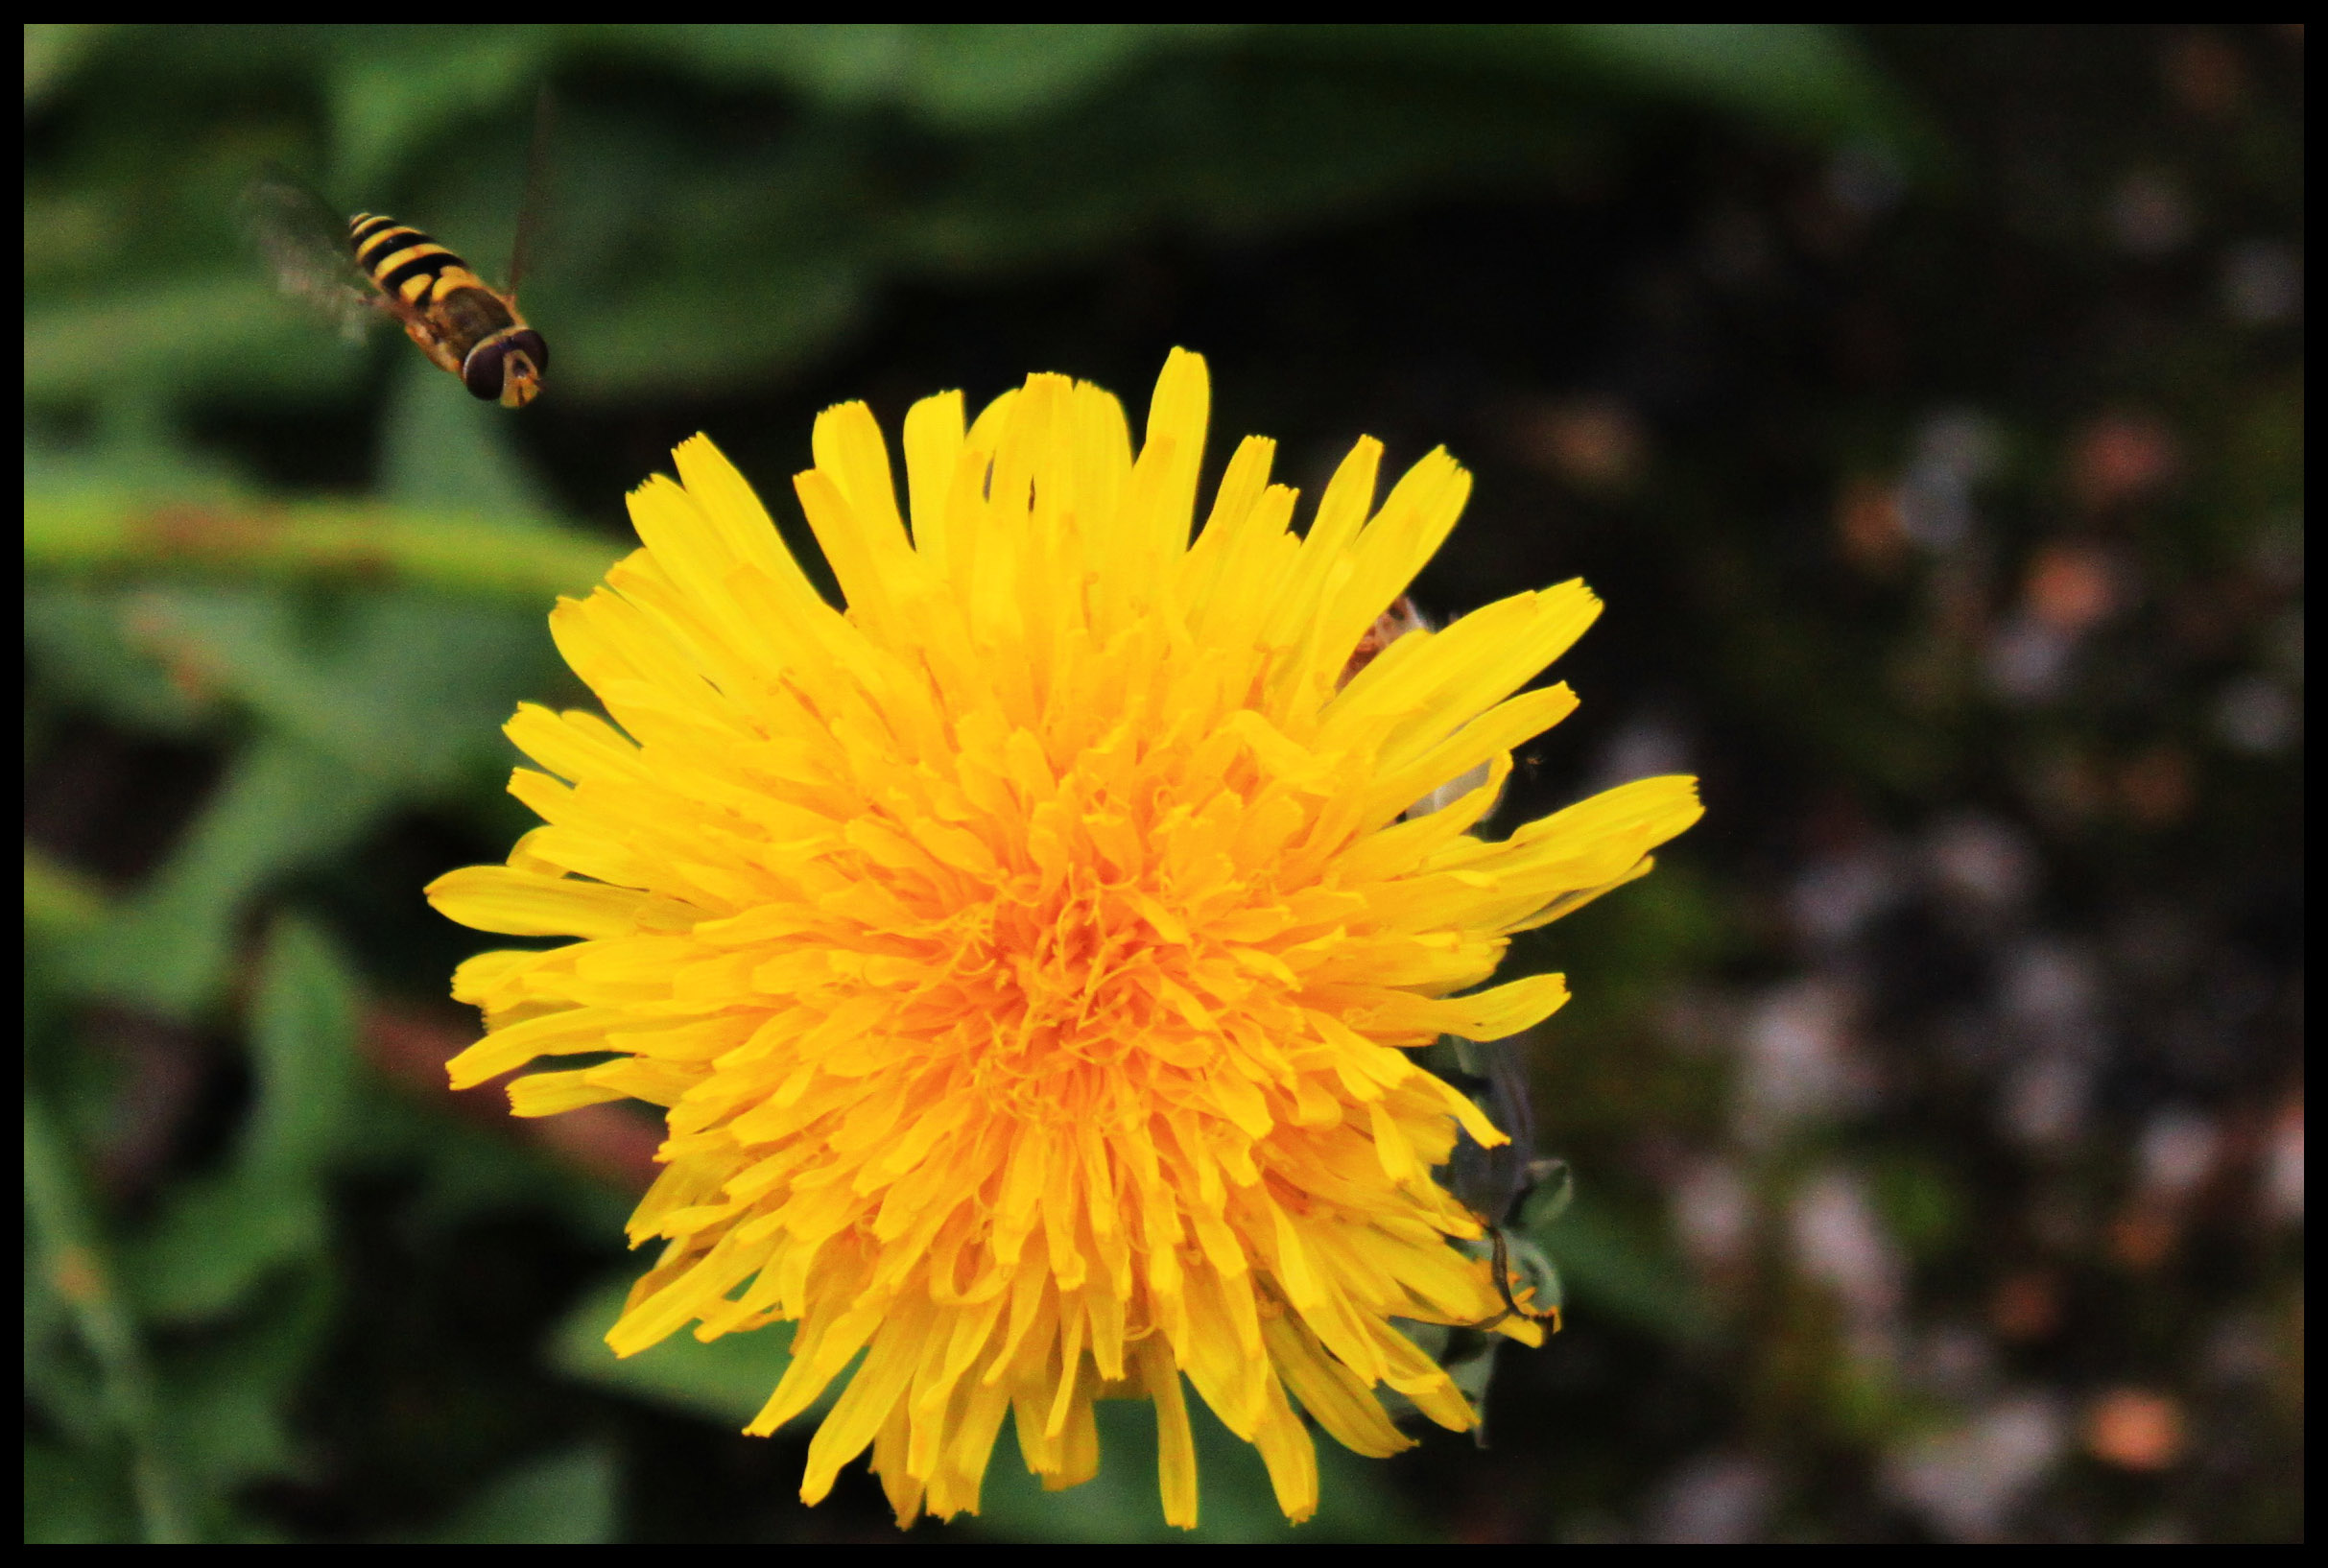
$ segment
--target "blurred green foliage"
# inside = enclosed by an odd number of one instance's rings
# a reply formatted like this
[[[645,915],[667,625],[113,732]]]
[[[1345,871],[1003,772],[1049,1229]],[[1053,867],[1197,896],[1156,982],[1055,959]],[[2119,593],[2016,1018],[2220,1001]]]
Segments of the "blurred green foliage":
[[[1898,107],[1842,39],[1806,28],[1632,26],[1259,28],[1118,25],[1081,29],[902,26],[396,30],[272,28],[47,42],[59,64],[28,73],[28,100],[136,104],[135,121],[87,137],[27,187],[26,387],[32,396],[114,398],[190,387],[352,395],[355,364],[317,352],[240,254],[227,219],[237,188],[265,156],[304,163],[324,188],[506,249],[530,107],[538,84],[570,78],[594,89],[562,119],[550,214],[558,259],[528,290],[557,327],[559,395],[599,401],[727,390],[786,369],[845,334],[893,277],[969,277],[1068,258],[1161,227],[1228,234],[1277,231],[1421,186],[1509,187],[1556,177],[1630,99],[1658,96],[1717,105],[1808,136],[1904,139]],[[300,156],[321,138],[329,160]]]
[[[617,1242],[653,1130],[612,1107],[536,1131],[451,1104],[439,1066],[470,1027],[441,987],[474,939],[435,920],[416,890],[447,866],[498,857],[522,827],[496,728],[520,699],[575,703],[541,618],[623,552],[617,498],[696,428],[714,428],[773,503],[820,402],[1000,386],[1056,363],[1137,399],[1173,340],[1215,355],[1223,434],[1280,433],[1297,464],[1366,426],[1481,463],[1473,521],[1423,587],[1455,609],[1583,567],[1619,607],[1579,656],[1602,768],[1693,735],[1715,814],[1651,878],[1516,951],[1578,981],[1532,1070],[1544,1143],[1581,1171],[1580,1201],[1530,1230],[1568,1289],[1570,1331],[1536,1356],[1501,1352],[1488,1452],[1453,1438],[1386,1469],[1322,1444],[1324,1509],[1295,1539],[2300,1533],[2300,1081],[2287,1027],[2285,851],[2301,836],[2283,703],[2300,690],[2300,175],[2274,36],[1888,34],[1754,25],[26,28],[26,1540],[880,1538],[885,1510],[858,1480],[816,1515],[793,1505],[801,1439],[736,1437],[781,1372],[779,1331],[611,1359],[599,1340],[636,1267]],[[355,353],[276,296],[233,227],[237,191],[272,161],[340,200],[425,225],[495,278],[511,247],[536,91],[558,106],[529,313],[554,346],[549,393],[520,416],[472,402],[392,332]],[[1095,1541],[1161,1538],[1148,1412],[1108,1405],[1099,1479],[1043,1495],[1002,1443],[971,1537]],[[2105,951],[2133,1017],[2101,1046],[1983,1047],[2038,1030],[2043,956]],[[1257,1460],[1199,1413],[1205,1539],[1286,1537]],[[2236,1444],[2153,1452],[2063,1412],[2129,1380]],[[1992,1128],[2050,1062],[2093,1081],[2098,1121],[2031,1152]],[[2045,1508],[1957,1456],[1989,1411],[2037,1410]],[[2293,1116],[2297,1244],[2252,1217]],[[1807,1111],[1763,1081],[1800,1040],[1826,1097]],[[1982,879],[2020,853],[2046,890],[1991,909]],[[1559,735],[1522,805],[1584,782]],[[2230,1176],[2167,1179],[2201,1126]]]

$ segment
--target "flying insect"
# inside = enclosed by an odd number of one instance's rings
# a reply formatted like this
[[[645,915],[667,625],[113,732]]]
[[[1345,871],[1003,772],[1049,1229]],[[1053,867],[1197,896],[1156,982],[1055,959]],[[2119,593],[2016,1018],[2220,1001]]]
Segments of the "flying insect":
[[[246,224],[283,291],[324,312],[353,339],[382,316],[392,317],[431,362],[458,377],[473,396],[515,409],[538,396],[549,365],[546,344],[518,308],[517,297],[538,212],[548,112],[546,94],[538,113],[525,198],[506,288],[493,289],[454,251],[419,229],[382,215],[360,211],[342,221],[321,198],[287,176],[273,172],[250,184],[243,199]]]

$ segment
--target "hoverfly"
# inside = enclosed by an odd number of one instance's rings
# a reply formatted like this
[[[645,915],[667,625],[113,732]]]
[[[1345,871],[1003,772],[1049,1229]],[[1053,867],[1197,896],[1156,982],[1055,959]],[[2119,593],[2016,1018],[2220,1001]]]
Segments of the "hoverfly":
[[[385,216],[361,211],[342,221],[319,196],[290,178],[273,172],[250,184],[244,197],[245,222],[283,290],[323,311],[352,339],[383,315],[393,317],[431,362],[458,377],[473,396],[515,409],[536,397],[549,364],[546,344],[518,309],[517,298],[540,202],[550,102],[545,92],[539,103],[524,200],[506,289],[492,288],[455,252],[418,229]]]

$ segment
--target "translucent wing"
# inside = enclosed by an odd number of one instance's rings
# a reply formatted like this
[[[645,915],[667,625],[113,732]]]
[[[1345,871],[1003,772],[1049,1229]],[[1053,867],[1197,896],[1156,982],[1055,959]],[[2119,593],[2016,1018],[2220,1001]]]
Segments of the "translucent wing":
[[[549,177],[549,153],[554,122],[554,100],[546,84],[537,95],[533,131],[528,154],[526,178],[505,289],[513,297],[517,293],[538,250],[547,215]]]
[[[240,205],[245,231],[282,291],[323,316],[352,342],[382,315],[382,298],[358,268],[348,246],[346,220],[305,186],[278,171],[269,171],[245,189]]]

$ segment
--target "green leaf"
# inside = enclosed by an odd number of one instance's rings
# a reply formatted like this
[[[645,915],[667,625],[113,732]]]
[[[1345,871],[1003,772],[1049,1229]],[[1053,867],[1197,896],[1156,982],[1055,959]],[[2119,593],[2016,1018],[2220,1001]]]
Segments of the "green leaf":
[[[504,118],[516,127],[527,126],[534,94],[548,74],[555,34],[538,26],[472,26],[462,30],[458,46],[448,47],[445,34],[436,29],[389,30],[370,36],[365,47],[342,49],[331,69],[334,145],[340,154],[330,180],[350,193],[376,190],[399,162],[419,157],[448,137],[473,128],[478,119]],[[511,185],[509,210],[516,211],[520,186]]]
[[[868,298],[864,271],[843,256],[787,254],[763,234],[743,238],[729,257],[757,252],[757,264],[747,273],[707,254],[657,275],[636,278],[619,297],[594,302],[577,289],[566,292],[574,303],[545,327],[558,362],[556,393],[585,399],[635,398],[650,395],[699,397],[725,392],[795,365],[836,342],[854,326]]]
[[[255,1311],[225,1331],[208,1334],[163,1356],[158,1366],[159,1395],[167,1444],[178,1469],[198,1488],[216,1500],[250,1481],[295,1469],[300,1453],[290,1416],[299,1385],[331,1328],[334,1287],[328,1273],[313,1269],[266,1295]]]
[[[540,610],[519,611],[411,593],[350,594],[339,603],[263,589],[181,589],[151,591],[140,606],[146,634],[194,669],[224,697],[245,704],[274,727],[327,752],[373,785],[424,794],[442,790],[472,759],[496,747],[490,737],[519,698],[545,677],[553,647],[541,630]]]
[[[73,72],[121,23],[26,23],[23,28],[23,108],[29,114],[67,83]]]
[[[213,1318],[237,1307],[265,1278],[292,1264],[320,1262],[327,1240],[325,1170],[349,1128],[356,1057],[356,990],[344,965],[320,932],[301,919],[278,920],[262,960],[249,1031],[255,1100],[228,1168],[219,1174],[179,1183],[139,1247],[126,1274],[147,1315],[178,1320]]]
[[[1902,110],[1888,83],[1841,30],[1814,24],[1754,23],[1551,23],[1563,42],[1596,69],[1617,80],[1721,109],[1740,111],[1802,136],[1851,134],[1891,139],[1902,131]]]
[[[1143,24],[1112,22],[1062,28],[1053,24],[926,24],[906,30],[887,80],[898,102],[936,126],[969,127],[1054,114],[1062,107],[1096,95],[1137,64],[1169,50],[1218,45],[1246,30],[1234,24]]]
[[[317,1189],[305,1183],[257,1179],[240,1170],[183,1180],[171,1188],[161,1210],[133,1245],[125,1249],[124,1284],[145,1319],[175,1322],[208,1321],[232,1313],[263,1283],[293,1263],[321,1260],[327,1233],[324,1208]]]
[[[239,1161],[258,1177],[313,1183],[320,1177],[346,1129],[357,1063],[357,987],[347,965],[320,928],[294,915],[277,920],[262,960],[249,1033],[259,1093]]]
[[[26,301],[24,331],[24,392],[33,403],[114,395],[140,388],[165,388],[175,392],[226,385],[271,385],[309,400],[355,391],[366,360],[338,348],[315,332],[268,289],[254,269],[240,266],[131,282],[116,277],[107,293]]]
[[[517,456],[511,438],[514,422],[497,404],[481,401],[417,353],[404,356],[392,380],[385,418],[377,488],[382,498],[411,509],[466,513],[507,527],[557,535],[554,501]]]
[[[661,56],[703,76],[725,82],[781,83],[831,110],[893,106],[927,123],[954,128],[1056,114],[1061,107],[1099,93],[1137,63],[1168,49],[1213,46],[1244,30],[1239,25],[1111,23],[1061,27],[1041,24],[891,23],[794,24],[783,26],[707,24],[636,26],[601,29],[597,38]]]
[[[23,1450],[23,1540],[26,1545],[67,1544],[128,1544],[142,1536],[128,1481],[116,1455],[104,1450],[76,1450],[28,1437]]]
[[[740,1429],[764,1407],[787,1369],[793,1324],[780,1323],[702,1342],[682,1331],[655,1346],[628,1358],[617,1358],[604,1339],[620,1315],[631,1282],[624,1278],[592,1291],[565,1317],[554,1333],[547,1351],[550,1364],[562,1374],[660,1407],[708,1418]],[[813,1420],[835,1400],[847,1378],[844,1372],[800,1419]]]
[[[600,1544],[615,1539],[618,1471],[613,1456],[602,1447],[583,1447],[546,1457],[503,1474],[422,1541],[444,1544]]]
[[[351,772],[344,764],[296,742],[268,739],[238,755],[203,811],[161,870],[87,939],[69,948],[65,962],[78,986],[178,1018],[195,1013],[216,995],[226,977],[237,922],[252,898],[269,883],[344,848],[370,827],[393,801],[388,783]]]
[[[84,936],[104,918],[108,901],[101,881],[63,864],[27,844],[24,851],[23,915],[28,946]],[[47,1016],[49,1003],[46,964],[28,966],[26,1003],[28,1014],[37,1010]]]

